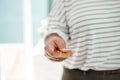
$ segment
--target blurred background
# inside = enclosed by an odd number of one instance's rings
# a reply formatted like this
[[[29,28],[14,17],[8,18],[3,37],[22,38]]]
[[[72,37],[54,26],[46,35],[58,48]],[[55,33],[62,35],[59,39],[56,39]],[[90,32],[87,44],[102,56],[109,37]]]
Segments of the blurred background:
[[[52,62],[45,58],[44,55],[44,47],[43,38],[46,31],[47,23],[48,23],[47,19],[52,6],[53,0],[0,0],[0,51],[1,61],[0,65],[1,76],[1,80],[59,80],[61,79],[62,71],[62,63],[58,63]]]

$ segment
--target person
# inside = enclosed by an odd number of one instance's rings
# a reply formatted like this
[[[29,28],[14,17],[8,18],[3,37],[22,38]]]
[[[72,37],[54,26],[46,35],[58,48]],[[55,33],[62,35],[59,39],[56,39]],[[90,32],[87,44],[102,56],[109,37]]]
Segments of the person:
[[[48,24],[47,33],[45,36],[44,40],[45,44],[45,55],[48,59],[52,61],[59,62],[64,61],[62,80],[120,80],[120,0],[54,0],[51,11],[49,15],[49,20]],[[57,58],[53,56],[53,55],[56,50],[58,50],[62,52],[68,52],[72,54],[71,56],[67,58],[57,57]]]

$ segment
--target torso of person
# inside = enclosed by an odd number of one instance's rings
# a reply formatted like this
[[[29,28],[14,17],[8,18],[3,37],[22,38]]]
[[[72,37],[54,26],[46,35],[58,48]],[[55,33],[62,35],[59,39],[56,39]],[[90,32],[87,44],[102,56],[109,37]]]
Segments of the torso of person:
[[[65,3],[66,17],[69,28],[69,33],[70,39],[67,44],[67,47],[72,50],[74,50],[74,54],[72,56],[65,60],[64,64],[66,68],[72,69],[77,68],[83,70],[93,69],[94,70],[109,70],[120,69],[120,0],[65,0]]]

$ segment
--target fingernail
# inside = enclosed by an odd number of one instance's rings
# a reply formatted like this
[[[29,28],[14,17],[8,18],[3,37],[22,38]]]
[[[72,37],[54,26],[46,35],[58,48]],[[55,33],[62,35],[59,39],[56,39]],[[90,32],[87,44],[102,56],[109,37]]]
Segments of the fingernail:
[[[51,55],[47,50],[46,52],[50,57]]]
[[[60,50],[65,51],[68,49],[64,48]]]
[[[66,50],[66,48],[61,49],[64,50]]]

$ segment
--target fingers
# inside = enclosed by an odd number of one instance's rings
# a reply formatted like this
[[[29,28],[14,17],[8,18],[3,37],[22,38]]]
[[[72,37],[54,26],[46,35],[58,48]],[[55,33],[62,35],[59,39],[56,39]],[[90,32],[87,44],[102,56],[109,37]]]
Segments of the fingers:
[[[61,39],[55,41],[56,47],[59,48],[57,49],[61,51],[62,49],[66,48],[65,42]]]
[[[45,55],[49,60],[50,60],[54,62],[59,62],[65,60],[65,58],[59,58],[49,55],[50,53],[49,54],[46,50]]]
[[[48,52],[46,50],[45,55],[49,60],[53,61],[58,62],[59,62],[64,60],[71,56],[72,54],[71,50],[65,50],[67,49],[63,50],[67,52],[65,52],[57,51],[52,54],[54,55],[52,55]]]
[[[53,52],[54,53],[56,51],[60,51],[64,48],[66,48],[66,47],[65,43],[63,39],[57,36],[49,38],[49,40],[47,40],[45,46],[45,50],[51,54],[51,56]]]
[[[46,53],[49,53],[47,54],[52,55],[52,53],[53,53],[55,49],[54,45],[46,45],[44,49]]]
[[[64,53],[68,53],[72,55],[73,53],[73,51],[68,49],[63,48],[61,51]]]

